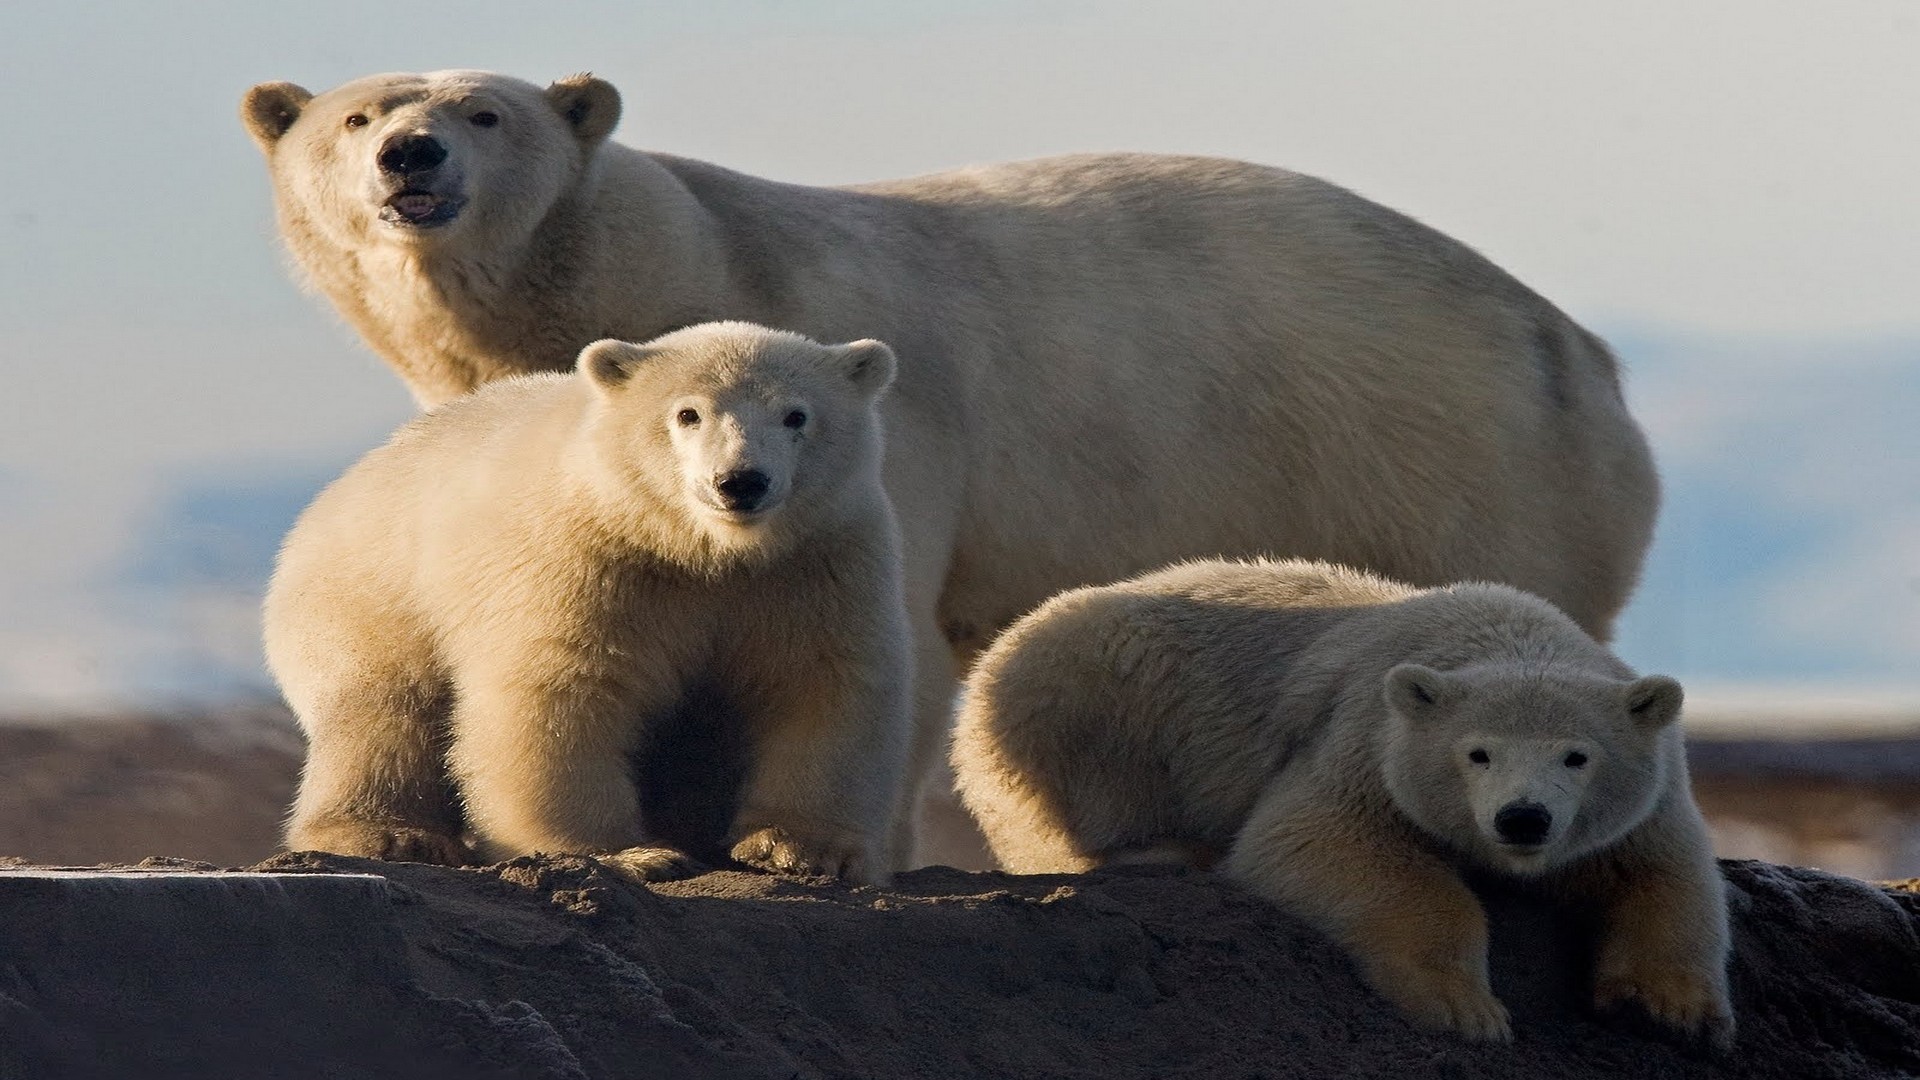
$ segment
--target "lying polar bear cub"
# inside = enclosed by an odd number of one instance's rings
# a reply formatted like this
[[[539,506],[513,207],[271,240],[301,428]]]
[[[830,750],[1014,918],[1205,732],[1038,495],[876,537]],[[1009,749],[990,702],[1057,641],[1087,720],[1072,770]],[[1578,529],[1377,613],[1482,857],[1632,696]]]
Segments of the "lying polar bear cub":
[[[264,609],[269,664],[309,736],[309,757],[288,831],[289,847],[459,864],[468,830],[489,859],[542,851],[605,853],[616,866],[645,879],[686,874],[703,844],[767,869],[882,879],[907,755],[911,676],[898,529],[881,484],[878,400],[894,374],[893,353],[876,340],[831,347],[744,323],[696,325],[642,345],[600,340],[580,353],[577,372],[503,379],[420,417],[323,491],[286,540]]]
[[[1489,987],[1486,916],[1458,872],[1463,864],[1542,881],[1556,894],[1594,905],[1602,919],[1595,998],[1600,1005],[1635,999],[1663,1022],[1725,1040],[1733,1031],[1726,970],[1729,934],[1723,883],[1689,787],[1679,726],[1682,687],[1666,676],[1637,677],[1552,605],[1506,586],[1475,584],[1420,590],[1321,562],[1190,562],[1114,585],[1063,592],[1014,625],[986,653],[968,680],[951,756],[961,793],[1006,869],[1019,873],[1073,872],[1126,861],[1220,862],[1223,872],[1326,932],[1353,955],[1370,985],[1420,1022],[1486,1040],[1510,1038],[1509,1014]]]

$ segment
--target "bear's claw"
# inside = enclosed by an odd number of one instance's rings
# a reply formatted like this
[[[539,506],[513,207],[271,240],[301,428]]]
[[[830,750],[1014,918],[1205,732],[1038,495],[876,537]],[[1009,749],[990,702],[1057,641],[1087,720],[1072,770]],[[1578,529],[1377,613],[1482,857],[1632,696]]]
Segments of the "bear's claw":
[[[752,832],[738,842],[730,852],[733,859],[754,867],[797,876],[829,876],[869,884],[877,883],[870,868],[873,864],[868,854],[866,841],[856,837],[840,836],[820,838],[799,836],[779,827],[767,827]]]
[[[1463,990],[1453,995],[1429,1001],[1413,1016],[1427,1026],[1456,1031],[1470,1040],[1489,1042],[1510,1042],[1513,1038],[1509,1011],[1500,1001],[1489,993]]]
[[[700,874],[706,869],[704,865],[679,849],[661,846],[639,846],[593,856],[597,861],[623,876],[640,883],[680,880]]]
[[[1636,1003],[1655,1020],[1670,1027],[1706,1038],[1714,1046],[1724,1048],[1732,1044],[1735,1026],[1731,1007],[1713,974],[1672,967],[1647,967],[1641,969],[1605,973],[1597,980],[1594,999],[1597,1007],[1604,1010],[1620,1007],[1630,1001]]]
[[[472,852],[458,836],[428,828],[352,821],[335,821],[327,824],[296,829],[289,837],[289,849],[312,850],[390,861],[424,863],[458,867],[473,864]]]
[[[1397,1005],[1416,1023],[1429,1028],[1454,1031],[1471,1040],[1487,1042],[1509,1042],[1512,1038],[1510,1015],[1503,1003],[1466,971],[1420,969],[1400,970],[1370,980],[1377,991]]]

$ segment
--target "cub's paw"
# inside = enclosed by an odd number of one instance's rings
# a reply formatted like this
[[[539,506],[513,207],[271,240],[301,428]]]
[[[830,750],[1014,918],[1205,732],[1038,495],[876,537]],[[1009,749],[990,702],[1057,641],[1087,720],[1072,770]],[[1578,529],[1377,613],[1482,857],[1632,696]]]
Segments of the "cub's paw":
[[[637,846],[594,856],[595,860],[624,877],[640,883],[679,880],[697,875],[705,871],[705,866],[681,850],[662,846]]]
[[[1731,1005],[1718,971],[1696,969],[1647,958],[1637,963],[1619,963],[1602,970],[1596,979],[1595,1004],[1602,1010],[1618,1007],[1629,1001],[1638,1003],[1654,1019],[1673,1028],[1706,1038],[1714,1046],[1724,1048],[1732,1044],[1735,1024]]]
[[[777,872],[802,876],[832,876],[864,884],[880,884],[887,878],[871,856],[869,843],[863,837],[847,834],[827,836],[803,836],[778,827],[765,827],[750,833],[732,847],[731,858],[748,865]]]
[[[314,825],[299,826],[291,830],[288,837],[288,850],[313,850],[392,861],[426,863],[458,867],[472,864],[474,854],[457,835],[428,828],[346,820],[336,820]]]
[[[1372,979],[1376,990],[1400,1007],[1415,1023],[1430,1028],[1455,1031],[1470,1040],[1488,1042],[1509,1042],[1512,1038],[1510,1015],[1506,1007],[1470,971],[1423,968],[1401,968]]]

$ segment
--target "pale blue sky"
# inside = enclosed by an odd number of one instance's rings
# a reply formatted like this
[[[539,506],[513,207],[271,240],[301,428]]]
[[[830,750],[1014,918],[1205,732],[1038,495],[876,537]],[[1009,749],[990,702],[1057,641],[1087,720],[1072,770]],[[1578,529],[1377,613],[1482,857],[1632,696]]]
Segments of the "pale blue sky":
[[[285,78],[318,90],[373,71],[482,66],[540,81],[590,68],[624,91],[620,140],[803,183],[853,181],[1077,149],[1209,152],[1290,166],[1341,182],[1465,239],[1621,346],[1674,494],[1648,585],[1622,646],[1636,662],[1705,677],[1920,682],[1920,143],[1920,6],[1908,0],[1361,3],[669,3],[393,5],[103,2],[0,6],[0,99],[10,107],[0,168],[0,704],[202,693],[257,677],[252,594],[281,511],[411,412],[401,387],[318,300],[295,290],[274,241],[265,171],[234,115],[250,83]]]

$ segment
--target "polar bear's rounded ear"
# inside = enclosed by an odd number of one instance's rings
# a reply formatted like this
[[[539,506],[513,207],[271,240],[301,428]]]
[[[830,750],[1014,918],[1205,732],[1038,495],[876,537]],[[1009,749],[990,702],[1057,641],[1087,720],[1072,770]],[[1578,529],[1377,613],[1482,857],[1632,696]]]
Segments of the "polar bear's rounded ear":
[[[1623,692],[1623,704],[1636,727],[1648,730],[1656,730],[1667,726],[1679,717],[1684,699],[1684,692],[1677,680],[1661,675],[1650,675],[1638,679],[1626,685]]]
[[[545,92],[553,108],[564,118],[582,144],[591,145],[606,137],[617,124],[621,110],[620,94],[610,83],[586,73],[581,73],[553,82]]]
[[[1395,666],[1387,674],[1385,680],[1385,695],[1390,705],[1402,715],[1410,719],[1418,718],[1448,702],[1453,692],[1452,682],[1445,674],[1422,665],[1409,663]]]
[[[263,151],[269,152],[299,118],[302,109],[313,97],[312,93],[297,85],[287,82],[272,82],[255,85],[244,95],[241,107],[241,117],[249,133]]]
[[[628,381],[634,372],[654,351],[639,345],[615,339],[603,339],[588,345],[579,355],[575,369],[583,375],[598,389],[604,392],[618,389]]]
[[[863,339],[834,348],[841,368],[854,385],[870,397],[877,396],[890,385],[896,373],[897,363],[894,352],[883,342],[872,339]]]

